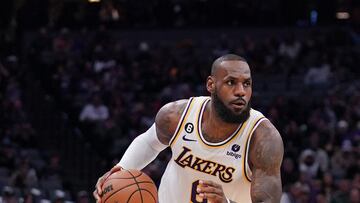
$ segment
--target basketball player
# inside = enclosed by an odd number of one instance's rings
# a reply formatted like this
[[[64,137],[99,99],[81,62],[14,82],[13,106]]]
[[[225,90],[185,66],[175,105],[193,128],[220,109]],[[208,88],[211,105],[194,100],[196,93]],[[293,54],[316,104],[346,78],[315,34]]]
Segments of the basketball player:
[[[248,63],[240,56],[229,54],[221,57],[214,61],[211,72],[206,84],[207,90],[211,93],[211,97],[194,97],[187,100],[181,100],[170,103],[162,107],[157,114],[154,125],[133,141],[118,164],[98,180],[94,196],[100,203],[101,186],[108,175],[123,168],[141,170],[157,156],[159,152],[170,146],[172,152],[172,156],[162,177],[159,189],[159,203],[237,203],[264,202],[279,203],[282,190],[280,175],[280,167],[283,156],[283,143],[279,133],[269,120],[264,117],[262,113],[251,108],[252,84],[251,72]]]

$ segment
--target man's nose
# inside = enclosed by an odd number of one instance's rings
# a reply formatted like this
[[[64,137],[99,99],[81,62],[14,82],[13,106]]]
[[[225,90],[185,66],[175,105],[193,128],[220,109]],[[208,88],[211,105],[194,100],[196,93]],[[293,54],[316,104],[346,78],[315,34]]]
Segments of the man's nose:
[[[245,96],[246,92],[244,87],[243,84],[237,84],[234,91],[234,95],[240,97],[241,97]]]

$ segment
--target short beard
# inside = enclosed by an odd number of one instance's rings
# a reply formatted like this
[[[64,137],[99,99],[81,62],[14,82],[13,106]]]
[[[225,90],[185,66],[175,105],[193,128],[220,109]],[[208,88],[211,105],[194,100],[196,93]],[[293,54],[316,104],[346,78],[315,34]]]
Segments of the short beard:
[[[217,114],[221,119],[222,120],[227,123],[237,123],[239,124],[245,122],[249,117],[250,116],[251,102],[249,101],[246,106],[239,115],[234,113],[228,108],[226,106],[221,100],[218,96],[216,92],[215,92],[212,97],[213,103],[214,103],[215,111]]]

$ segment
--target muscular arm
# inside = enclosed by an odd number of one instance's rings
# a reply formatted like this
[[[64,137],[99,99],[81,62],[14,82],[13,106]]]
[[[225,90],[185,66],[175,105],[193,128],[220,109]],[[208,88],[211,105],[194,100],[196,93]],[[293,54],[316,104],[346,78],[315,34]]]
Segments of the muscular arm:
[[[263,202],[266,203],[279,203],[281,198],[282,190],[280,171],[280,168],[283,156],[284,151],[283,147],[283,143],[280,135],[276,128],[272,125],[270,121],[266,120],[261,123],[255,131],[250,144],[249,161],[250,166],[252,169],[252,173],[251,194],[252,202],[259,203]]]
[[[144,133],[135,138],[127,149],[120,161],[117,165],[123,168],[128,169],[136,169],[141,170],[157,157],[159,153],[167,147],[171,138],[175,131],[177,126],[177,123],[180,119],[182,112],[186,106],[186,102],[182,101],[177,101],[168,104],[161,108],[158,113],[156,117],[156,121],[155,125],[153,125]]]
[[[128,169],[136,169],[140,170],[154,160],[159,153],[168,146],[171,139],[176,129],[177,125],[186,106],[188,100],[178,100],[180,101],[173,102],[166,105],[161,108],[156,116],[155,123],[157,125],[152,125],[146,132],[136,137],[127,149],[119,163],[115,166],[108,172],[98,179],[95,190],[93,194],[97,201],[97,202],[101,202],[102,186],[104,182],[107,178],[111,174],[117,171],[121,170],[121,168]]]
[[[186,107],[188,100],[177,100],[179,101],[172,102],[165,105],[161,108],[157,114],[155,119],[157,136],[161,143],[168,145],[172,137],[176,130],[179,121],[183,112]]]

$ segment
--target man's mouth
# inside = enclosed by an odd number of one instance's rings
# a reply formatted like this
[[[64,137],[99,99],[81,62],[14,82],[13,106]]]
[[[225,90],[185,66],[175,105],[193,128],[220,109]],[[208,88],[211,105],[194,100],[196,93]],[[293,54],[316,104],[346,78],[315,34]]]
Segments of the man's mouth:
[[[238,101],[231,102],[231,105],[236,108],[241,108],[245,106],[246,104],[246,102],[242,100],[236,100]]]

